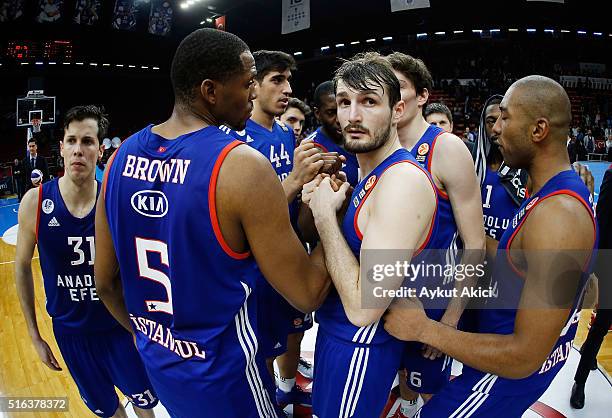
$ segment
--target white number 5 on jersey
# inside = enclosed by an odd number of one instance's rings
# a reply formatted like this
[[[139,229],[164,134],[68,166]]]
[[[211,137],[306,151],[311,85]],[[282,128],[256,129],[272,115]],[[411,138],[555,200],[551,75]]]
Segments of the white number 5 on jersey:
[[[168,248],[166,243],[159,241],[140,238],[136,237],[135,241],[139,273],[140,277],[157,282],[164,286],[167,294],[167,301],[153,300],[145,300],[148,312],[164,312],[173,315],[171,282],[168,276],[161,271],[149,267],[147,253],[152,252],[159,254],[162,264],[169,266]]]

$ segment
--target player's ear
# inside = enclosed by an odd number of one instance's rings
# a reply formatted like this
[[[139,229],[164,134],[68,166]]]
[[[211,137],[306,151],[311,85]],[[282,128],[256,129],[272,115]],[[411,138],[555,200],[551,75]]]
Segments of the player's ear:
[[[63,149],[64,149],[63,140],[59,141],[60,154],[62,158],[63,156],[64,158]]]
[[[394,124],[397,124],[400,120],[404,113],[405,109],[405,102],[402,100],[400,100],[394,105],[393,110],[393,120]]]
[[[98,157],[97,161],[100,161],[102,159],[104,151],[104,145],[102,144],[100,144],[98,150]]]
[[[200,94],[205,101],[214,105],[217,103],[219,91],[218,90],[220,86],[218,83],[210,79],[206,79],[201,82],[200,88]]]
[[[421,107],[425,106],[426,102],[427,103],[429,96],[429,92],[427,88],[424,88],[422,92],[421,93],[417,95],[417,105]]]
[[[540,142],[549,136],[550,128],[550,124],[548,118],[538,118],[532,128],[532,138],[534,142]]]

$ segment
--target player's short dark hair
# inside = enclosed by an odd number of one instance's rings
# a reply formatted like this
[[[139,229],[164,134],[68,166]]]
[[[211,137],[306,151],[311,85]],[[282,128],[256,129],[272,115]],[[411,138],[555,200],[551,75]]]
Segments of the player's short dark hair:
[[[336,71],[333,80],[335,92],[340,79],[351,88],[360,91],[367,90],[371,90],[373,85],[380,86],[389,97],[389,104],[391,108],[401,100],[400,85],[389,62],[379,54],[375,52],[367,52],[355,55],[352,59],[344,62]]]
[[[234,34],[210,28],[203,28],[193,32],[183,39],[177,49],[172,61],[170,74],[176,101],[188,104],[195,98],[195,88],[200,86],[203,80],[208,79],[224,82],[244,70],[240,55],[249,49],[246,43]]]
[[[329,95],[334,95],[335,93],[334,83],[330,80],[323,82],[317,86],[314,92],[313,101],[314,107],[320,108],[322,101],[322,97]]]
[[[298,98],[290,98],[287,106],[285,111],[286,111],[290,108],[295,108],[301,111],[305,116],[311,113],[311,110],[309,106]]]
[[[108,117],[104,112],[104,108],[93,105],[80,105],[70,108],[65,114],[63,122],[63,129],[66,130],[73,121],[82,121],[86,119],[92,119],[96,120],[98,128],[98,140],[101,141],[107,134],[109,123]]]
[[[295,59],[290,55],[281,51],[260,50],[253,53],[257,72],[256,80],[261,82],[267,74],[274,71],[283,72],[287,70],[294,71],[297,69]]]
[[[438,113],[446,115],[450,123],[453,123],[453,119],[452,114],[450,110],[447,106],[442,103],[438,102],[434,102],[427,105],[424,111],[424,117],[427,118],[430,114]]]
[[[28,145],[33,142],[34,142],[35,145],[38,145],[38,143],[36,139],[32,137],[33,138],[30,138],[27,142]]]
[[[413,83],[417,94],[422,94],[426,88],[431,93],[433,86],[433,79],[428,69],[423,61],[406,54],[398,52],[394,52],[386,56],[387,59],[395,70],[401,73]]]
[[[494,96],[486,103],[486,107],[484,110],[486,114],[486,108],[487,108],[493,105],[500,105],[503,98],[503,96],[499,95],[495,96]]]

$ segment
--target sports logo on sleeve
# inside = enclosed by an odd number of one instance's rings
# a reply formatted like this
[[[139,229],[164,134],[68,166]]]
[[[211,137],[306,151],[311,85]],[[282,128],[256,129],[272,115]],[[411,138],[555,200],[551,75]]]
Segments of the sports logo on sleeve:
[[[50,214],[54,209],[54,204],[52,200],[50,199],[45,199],[42,203],[41,207],[43,212],[46,214]]]

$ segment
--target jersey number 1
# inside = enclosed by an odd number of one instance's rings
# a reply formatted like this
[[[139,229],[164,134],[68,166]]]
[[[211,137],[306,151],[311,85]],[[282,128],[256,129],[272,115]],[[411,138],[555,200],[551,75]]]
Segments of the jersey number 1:
[[[153,300],[145,300],[148,312],[163,312],[173,315],[171,283],[169,277],[162,271],[151,268],[148,264],[148,260],[147,253],[151,252],[158,253],[160,257],[161,263],[169,267],[169,260],[167,244],[161,241],[145,239],[136,237],[135,241],[138,266],[140,277],[160,283],[165,288],[167,295],[167,301]]]

